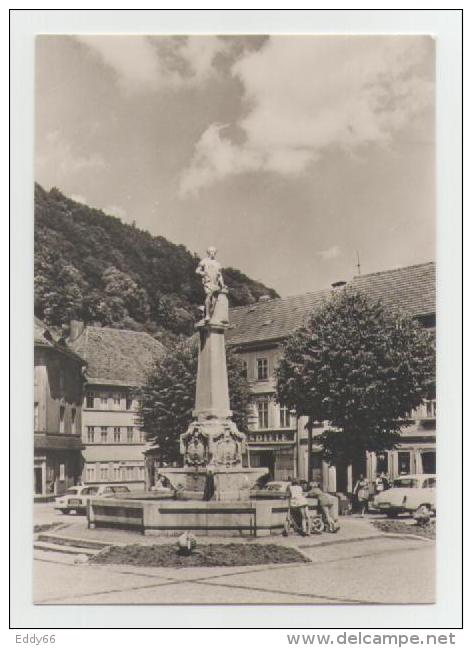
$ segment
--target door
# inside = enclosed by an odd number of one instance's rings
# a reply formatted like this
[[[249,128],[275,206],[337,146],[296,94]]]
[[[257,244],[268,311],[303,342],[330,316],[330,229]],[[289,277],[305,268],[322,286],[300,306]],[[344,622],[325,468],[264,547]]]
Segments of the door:
[[[38,495],[43,494],[42,491],[42,473],[43,475],[42,467],[35,467],[34,470],[34,493]]]
[[[436,451],[427,451],[421,453],[422,461],[423,473],[428,474],[436,474]]]

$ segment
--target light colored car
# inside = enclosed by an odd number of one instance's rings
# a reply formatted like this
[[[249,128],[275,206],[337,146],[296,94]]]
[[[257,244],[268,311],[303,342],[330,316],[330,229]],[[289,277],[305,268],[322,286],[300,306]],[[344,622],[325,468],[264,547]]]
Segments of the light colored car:
[[[62,496],[56,498],[55,509],[60,510],[63,514],[67,514],[74,510],[77,513],[85,513],[86,511],[88,502],[91,497],[111,497],[117,494],[129,493],[130,491],[128,487],[124,485],[120,485],[100,484],[101,485],[79,486],[70,487]]]
[[[270,481],[262,487],[254,487],[251,491],[251,497],[258,499],[284,499],[288,498],[288,488],[290,485],[290,481]]]
[[[372,505],[372,509],[376,511],[386,513],[388,517],[394,517],[400,513],[408,512],[413,513],[422,508],[435,513],[436,509],[436,476],[432,474],[409,474],[394,479],[392,488],[386,490],[376,495],[373,500]]]

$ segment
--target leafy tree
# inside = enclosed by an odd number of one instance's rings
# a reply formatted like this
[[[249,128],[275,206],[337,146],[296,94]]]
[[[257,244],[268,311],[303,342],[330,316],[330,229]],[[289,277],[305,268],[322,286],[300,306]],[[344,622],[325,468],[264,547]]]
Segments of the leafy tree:
[[[379,301],[375,301],[347,287],[334,295],[313,313],[307,325],[293,333],[285,343],[283,356],[277,370],[277,400],[296,410],[298,416],[308,416],[309,450],[311,454],[313,423],[326,421],[329,427],[321,436],[324,458],[332,463],[336,461],[347,463],[361,461],[367,451],[379,451],[393,448],[399,439],[401,420],[407,418],[426,396],[432,397],[434,369],[434,348],[431,334],[406,314],[389,310]]]
[[[160,445],[161,460],[169,462],[180,460],[179,445],[179,437],[187,428],[192,419],[192,411],[194,407],[198,356],[198,339],[194,337],[182,341],[158,361],[146,384],[139,392],[140,405],[139,416],[148,440]],[[247,432],[247,411],[251,396],[247,381],[244,374],[241,360],[231,350],[227,350],[227,359],[230,405],[233,412],[233,418],[240,431]]]
[[[134,329],[155,333],[156,329],[176,335],[191,335],[198,305],[203,302],[203,290],[195,269],[200,259],[181,245],[175,245],[161,236],[154,236],[105,213],[69,199],[54,187],[49,193],[36,184],[35,189],[35,313],[43,319],[47,313],[48,323],[58,325],[67,323],[71,315],[115,327],[130,326]],[[254,302],[262,294],[278,295],[274,292],[235,269],[229,268],[224,271],[225,280],[230,290],[230,305],[240,305]],[[70,287],[61,274],[61,269],[66,265],[74,267],[78,271],[81,280],[71,277]]]

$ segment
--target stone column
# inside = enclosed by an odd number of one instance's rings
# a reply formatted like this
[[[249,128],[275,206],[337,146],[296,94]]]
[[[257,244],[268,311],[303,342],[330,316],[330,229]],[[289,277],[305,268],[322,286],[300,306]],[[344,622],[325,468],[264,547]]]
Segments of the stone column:
[[[206,323],[200,322],[196,325],[200,338],[195,404],[193,416],[200,422],[210,418],[226,419],[231,417],[232,413],[230,409],[225,344],[225,330],[228,326],[228,320],[227,316],[228,306],[227,295],[221,292],[218,297],[214,312],[210,321]]]

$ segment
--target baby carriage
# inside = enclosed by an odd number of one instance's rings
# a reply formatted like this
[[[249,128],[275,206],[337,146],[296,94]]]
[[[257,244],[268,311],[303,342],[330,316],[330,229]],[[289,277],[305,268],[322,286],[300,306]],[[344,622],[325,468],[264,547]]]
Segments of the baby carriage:
[[[302,508],[289,506],[287,512],[287,516],[284,522],[283,533],[284,536],[288,536],[291,529],[302,535],[321,534],[325,528],[325,523],[324,523],[321,515],[315,511],[310,511],[307,506],[307,510],[306,515]]]

